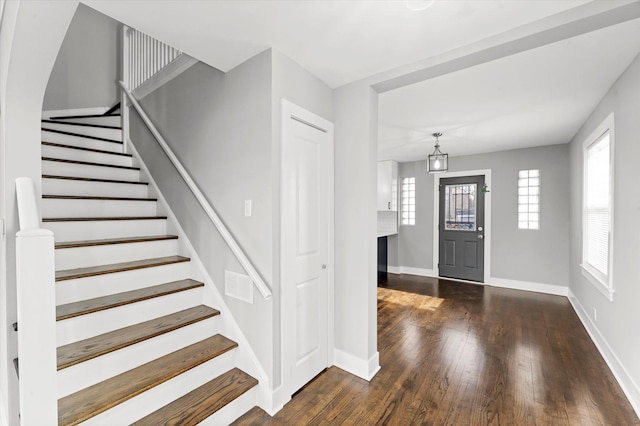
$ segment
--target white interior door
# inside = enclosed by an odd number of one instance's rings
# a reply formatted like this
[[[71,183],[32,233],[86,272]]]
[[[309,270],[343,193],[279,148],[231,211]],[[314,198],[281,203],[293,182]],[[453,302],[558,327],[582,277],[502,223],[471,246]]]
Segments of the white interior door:
[[[281,211],[281,249],[283,357],[283,378],[285,387],[290,395],[298,390],[329,365],[329,309],[330,281],[329,247],[333,213],[332,147],[333,143],[333,127],[331,123],[288,102],[283,100]]]

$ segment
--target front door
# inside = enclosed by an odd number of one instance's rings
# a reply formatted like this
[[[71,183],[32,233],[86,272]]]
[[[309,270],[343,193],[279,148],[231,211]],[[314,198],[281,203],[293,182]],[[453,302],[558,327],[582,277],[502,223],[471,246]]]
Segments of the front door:
[[[281,206],[282,300],[283,344],[283,370],[286,388],[291,395],[328,366],[328,295],[329,271],[328,258],[330,218],[333,213],[330,209],[333,131],[332,124],[286,101],[283,106]]]
[[[484,282],[484,195],[483,188],[485,181],[484,176],[470,176],[440,179],[439,210],[439,276],[444,277]]]

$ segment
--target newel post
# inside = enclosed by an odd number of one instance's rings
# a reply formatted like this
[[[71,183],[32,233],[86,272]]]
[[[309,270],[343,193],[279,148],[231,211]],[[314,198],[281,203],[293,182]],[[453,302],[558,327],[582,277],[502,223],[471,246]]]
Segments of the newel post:
[[[17,178],[16,187],[21,230],[16,235],[17,320],[18,328],[20,423],[24,426],[57,424],[57,385],[55,287],[54,238],[52,231],[40,228],[35,192],[32,180],[27,178]]]

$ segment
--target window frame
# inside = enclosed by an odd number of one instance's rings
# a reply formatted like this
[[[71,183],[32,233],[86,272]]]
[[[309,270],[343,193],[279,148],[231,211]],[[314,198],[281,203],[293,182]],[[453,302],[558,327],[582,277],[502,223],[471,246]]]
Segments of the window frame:
[[[416,180],[415,176],[407,176],[401,178],[400,185],[400,226],[415,226],[416,222]],[[413,184],[414,187],[412,196],[414,208],[412,212],[410,210],[405,212],[410,215],[406,219],[411,223],[405,223],[405,219],[404,215],[406,206],[412,205],[409,203],[405,204],[405,180],[408,180],[412,178],[412,182],[406,183],[409,185]],[[411,212],[413,214],[413,218],[410,217]],[[408,195],[409,199],[411,198],[411,195]],[[409,189],[406,191],[411,192],[411,190]]]
[[[542,181],[541,176],[541,170],[539,169],[518,169],[517,187],[518,191],[517,198],[518,196],[517,209],[517,226],[518,230],[529,231],[539,231],[541,228],[541,185]],[[537,213],[538,217],[536,221],[537,227],[534,228],[530,226],[532,221],[528,219],[526,222],[528,227],[521,227],[521,224],[526,221],[520,221],[520,213],[521,215],[520,206],[530,206],[534,204],[530,203],[520,203],[520,188],[527,188],[528,190],[535,187],[538,191],[537,195],[538,199],[536,204],[538,209],[537,212],[531,212],[528,208],[526,214]],[[527,184],[527,186],[520,186],[521,179],[525,179],[520,176],[522,172],[527,172],[527,179],[531,179],[530,173],[533,171],[537,172],[537,176],[532,178],[538,178],[538,185],[534,186]],[[531,193],[526,196],[529,197]]]
[[[582,274],[592,285],[610,301],[613,301],[613,296],[615,292],[613,283],[614,211],[615,140],[614,115],[612,112],[591,134],[589,137],[584,140],[582,148],[582,163],[583,167],[582,186],[582,254],[580,266]],[[608,205],[609,209],[609,228],[607,270],[607,274],[604,274],[593,266],[588,263],[587,258],[588,235],[587,230],[588,208],[587,204],[588,162],[588,152],[590,148],[602,140],[602,139],[608,132],[609,138],[609,201]]]

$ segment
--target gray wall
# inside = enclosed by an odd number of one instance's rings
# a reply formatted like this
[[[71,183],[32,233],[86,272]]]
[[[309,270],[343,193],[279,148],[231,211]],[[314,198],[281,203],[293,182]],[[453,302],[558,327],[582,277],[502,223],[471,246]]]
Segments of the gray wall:
[[[461,171],[487,169],[492,170],[491,199],[491,277],[562,286],[568,286],[569,278],[568,262],[569,256],[569,145],[557,145],[450,158],[450,171]],[[433,261],[434,177],[426,172],[426,161],[399,164],[399,181],[404,177],[416,176],[416,226],[400,226],[398,238],[390,239],[390,251],[389,260],[398,260],[395,266],[434,269]],[[520,169],[541,169],[541,230],[519,230],[517,226],[517,176]]]
[[[79,4],[60,50],[50,77],[43,104],[43,110],[53,110],[110,106],[120,99],[117,87],[121,66],[121,23],[86,6]]]
[[[640,57],[637,57],[612,87],[571,142],[571,233],[570,288],[593,322],[601,337],[611,349],[635,384],[636,408],[640,402],[640,361],[640,341],[633,329],[640,323],[640,311],[637,304],[640,299],[640,286],[638,282],[638,258],[640,251],[640,233],[637,228],[640,215],[640,200],[638,186],[640,171],[638,164],[640,157],[640,121],[637,116],[640,109]],[[593,285],[582,276],[579,266],[582,254],[582,228],[583,142],[612,111],[615,119],[614,187],[613,284],[615,291],[613,302],[609,302]],[[593,316],[594,307],[598,313],[596,322]]]
[[[279,227],[280,143],[281,99],[285,98],[330,120],[332,111],[332,90],[287,57],[268,49],[225,74],[202,63],[198,63],[142,100],[143,107],[177,156],[273,291],[273,298],[267,302],[257,293],[252,307],[231,298],[225,300],[276,388],[280,383]],[[224,269],[243,271],[222,241],[213,226],[173,168],[157,146],[146,128],[134,113],[132,117],[131,137],[216,285],[223,295]],[[244,199],[253,202],[252,217],[244,217]]]

